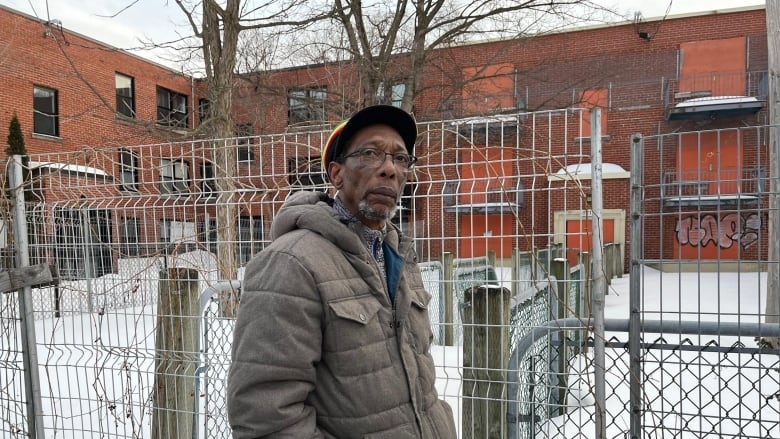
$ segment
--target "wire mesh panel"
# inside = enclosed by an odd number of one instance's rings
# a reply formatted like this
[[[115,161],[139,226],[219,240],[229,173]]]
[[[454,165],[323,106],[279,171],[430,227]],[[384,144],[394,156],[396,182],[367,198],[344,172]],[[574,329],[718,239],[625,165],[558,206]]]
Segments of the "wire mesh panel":
[[[0,415],[0,435],[7,437],[24,437],[27,430],[27,418],[25,408],[25,379],[22,352],[23,348],[20,324],[17,293],[0,294],[0,407],[2,411]]]
[[[632,251],[641,278],[634,301],[645,328],[640,336],[643,343],[636,353],[641,362],[641,376],[634,377],[641,385],[642,409],[641,428],[650,434],[698,437],[778,437],[780,433],[780,376],[776,373],[780,354],[776,340],[778,320],[775,306],[777,285],[770,285],[769,273],[778,273],[778,253],[771,249],[779,241],[771,224],[777,217],[777,206],[770,203],[770,198],[778,196],[766,177],[779,171],[769,167],[768,127],[740,127],[637,138],[632,153],[645,164],[635,177],[641,181],[642,196],[636,212],[641,239]]]
[[[130,146],[31,156],[29,187],[37,200],[26,204],[31,262],[50,264],[57,282],[33,289],[44,429],[54,437],[229,437],[224,393],[235,312],[240,304],[238,291],[223,291],[212,297],[205,308],[191,307],[203,291],[243,277],[244,264],[269,241],[270,225],[288,195],[299,190],[326,190],[318,152],[329,131],[299,132],[246,138]],[[588,111],[566,110],[420,123],[416,155],[421,157],[404,193],[394,223],[414,239],[426,286],[433,298],[429,309],[435,342],[431,352],[437,368],[437,390],[453,408],[460,437],[490,437],[473,418],[475,403],[487,398],[465,387],[464,365],[473,373],[497,378],[489,397],[503,413],[488,430],[530,438],[571,410],[569,395],[591,393],[574,371],[584,357],[570,331],[551,330],[513,363],[509,358],[522,337],[559,315],[567,307],[581,309],[566,315],[585,320],[589,317],[581,308],[581,278],[571,278],[560,295],[550,279],[550,263],[563,260],[568,273],[590,249],[589,207],[590,175],[588,133],[582,123]],[[503,363],[484,369],[466,352],[462,319],[466,290],[488,285],[506,290],[506,320],[491,325],[505,332]],[[24,393],[16,391],[2,406],[11,423],[24,431]],[[2,373],[19,373],[14,334],[10,329],[4,339],[11,357]],[[614,205],[606,214],[616,230],[625,230],[627,206]],[[607,190],[625,193],[629,181],[623,176],[612,180]],[[9,322],[19,320],[7,294],[8,305]],[[626,245],[625,233],[615,232],[612,241]],[[511,384],[516,390],[493,394],[497,385],[505,389]],[[187,300],[173,298],[172,291],[186,292]]]

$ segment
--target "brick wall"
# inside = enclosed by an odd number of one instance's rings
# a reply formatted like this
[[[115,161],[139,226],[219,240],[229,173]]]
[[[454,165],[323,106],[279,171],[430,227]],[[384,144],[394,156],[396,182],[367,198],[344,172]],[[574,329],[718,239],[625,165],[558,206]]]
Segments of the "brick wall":
[[[191,79],[176,72],[82,36],[46,25],[37,19],[0,7],[0,54],[0,76],[4,85],[0,88],[0,138],[6,139],[12,114],[18,115],[29,153],[69,151],[108,146],[145,144],[183,138],[181,134],[156,126],[156,88],[160,86],[188,97],[188,105],[193,103]],[[56,137],[33,135],[33,89],[35,85],[57,90],[60,134]],[[115,72],[134,77],[137,119],[127,120],[116,116]]]

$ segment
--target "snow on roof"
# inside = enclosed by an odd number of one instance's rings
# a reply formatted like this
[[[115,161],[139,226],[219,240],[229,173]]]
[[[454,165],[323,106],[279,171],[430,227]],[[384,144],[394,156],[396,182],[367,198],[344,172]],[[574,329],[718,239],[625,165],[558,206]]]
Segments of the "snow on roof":
[[[680,108],[705,105],[728,104],[753,103],[758,102],[757,97],[739,96],[712,96],[708,97],[701,97],[688,99],[675,105],[675,107]]]
[[[108,173],[101,169],[92,167],[53,162],[42,162],[30,161],[29,165],[30,169],[46,169],[57,172],[66,172],[97,176],[102,176],[111,177]]]

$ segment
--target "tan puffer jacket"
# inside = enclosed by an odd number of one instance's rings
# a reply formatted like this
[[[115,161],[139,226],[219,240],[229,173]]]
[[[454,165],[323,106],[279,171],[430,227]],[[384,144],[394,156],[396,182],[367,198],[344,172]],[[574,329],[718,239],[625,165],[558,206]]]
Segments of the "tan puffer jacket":
[[[228,383],[228,412],[234,439],[285,438],[454,439],[456,435],[450,406],[438,399],[434,385],[435,369],[429,350],[432,338],[427,307],[431,297],[424,289],[412,243],[394,228],[387,233],[386,241],[394,250],[386,251],[388,271],[392,271],[393,260],[401,271],[393,307],[378,268],[361,237],[341,222],[324,194],[298,193],[288,199],[272,226],[273,242],[248,264],[242,288],[241,301],[234,334],[232,362]]]

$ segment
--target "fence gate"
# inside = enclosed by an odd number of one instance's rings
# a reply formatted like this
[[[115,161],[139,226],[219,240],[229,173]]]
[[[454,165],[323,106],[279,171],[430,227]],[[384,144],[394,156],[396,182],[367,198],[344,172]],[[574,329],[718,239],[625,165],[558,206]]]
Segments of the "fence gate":
[[[778,334],[777,315],[767,314],[768,300],[779,300],[768,296],[768,272],[778,273],[778,253],[769,248],[778,245],[777,228],[772,228],[769,221],[777,221],[777,204],[768,203],[775,196],[767,177],[778,178],[778,169],[769,169],[768,126],[642,137],[637,134],[632,140],[631,308],[638,311],[632,315],[628,342],[631,391],[630,398],[633,416],[629,427],[633,437],[780,437],[780,357],[775,338]]]

